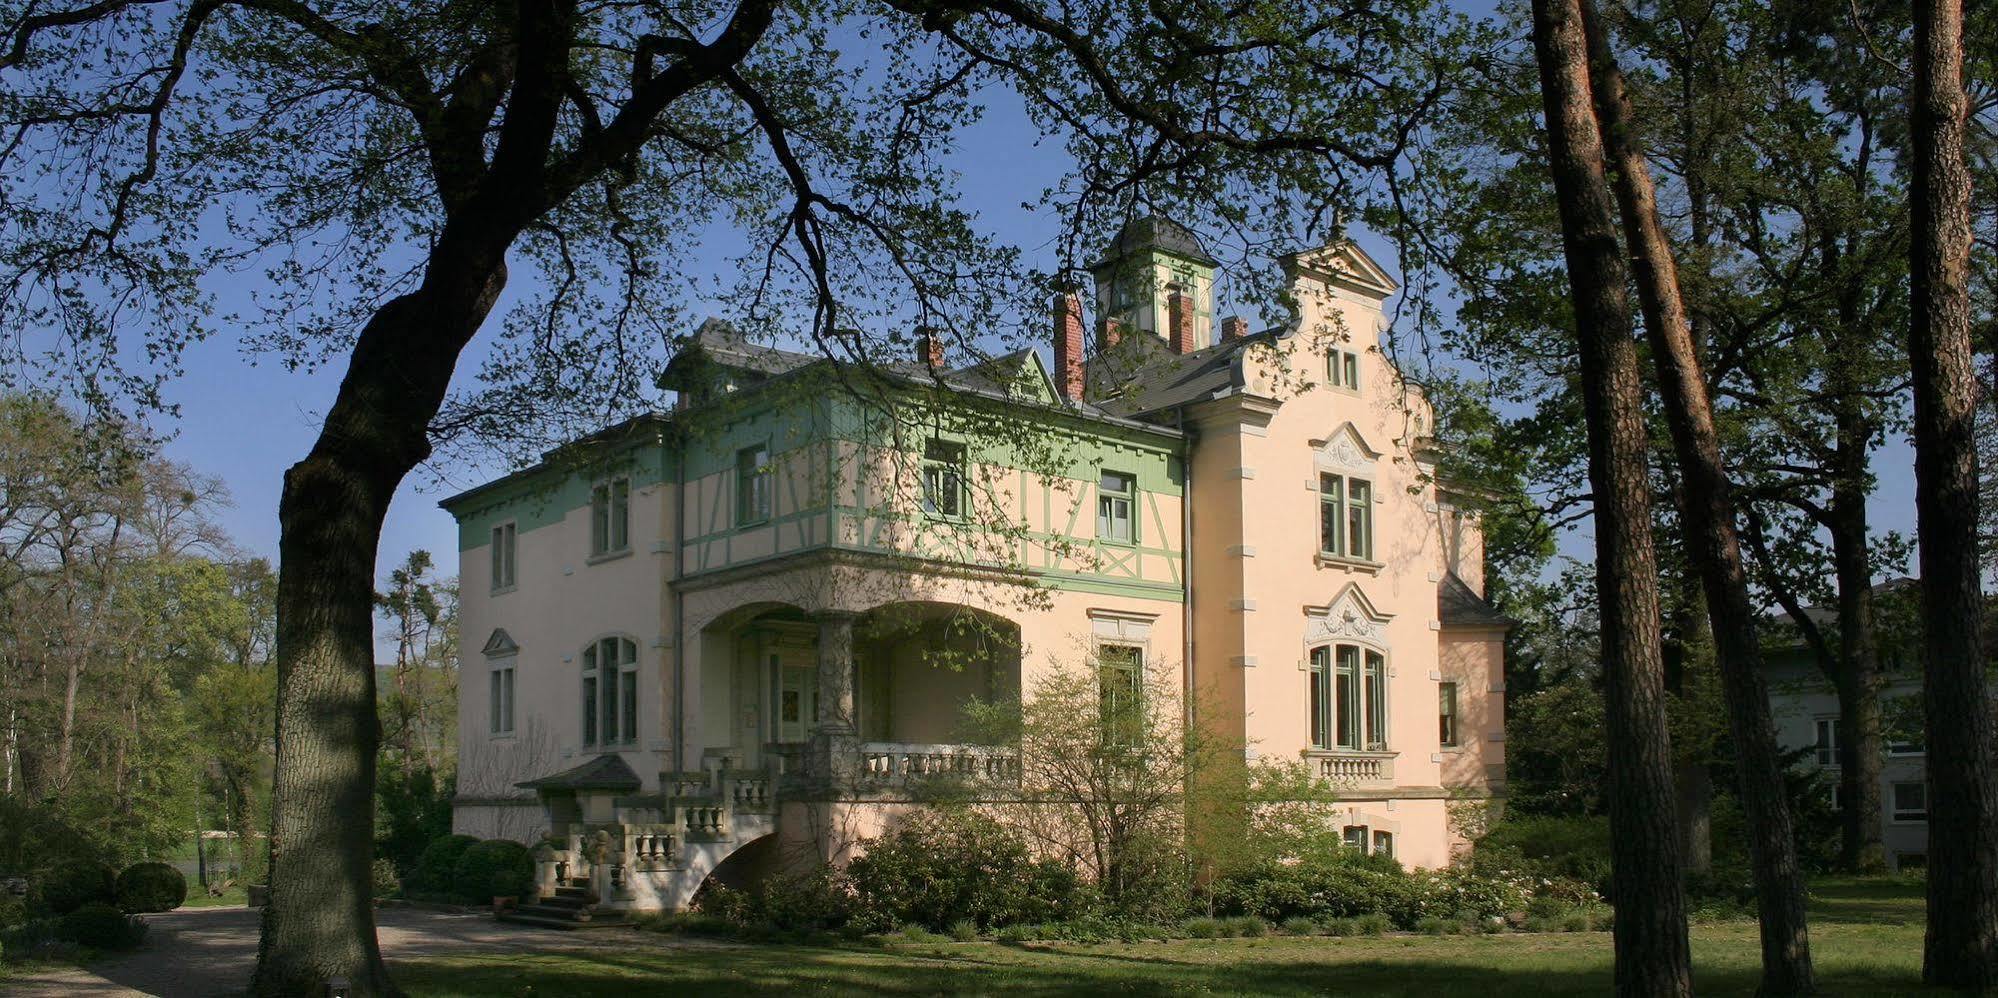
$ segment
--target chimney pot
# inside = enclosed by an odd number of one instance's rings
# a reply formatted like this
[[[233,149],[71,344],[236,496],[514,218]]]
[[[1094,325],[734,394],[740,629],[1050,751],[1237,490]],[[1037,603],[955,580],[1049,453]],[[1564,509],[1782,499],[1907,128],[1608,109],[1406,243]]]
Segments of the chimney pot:
[[[1189,354],[1195,350],[1193,304],[1191,298],[1175,285],[1171,289],[1168,300],[1169,346],[1173,353],[1182,355]]]
[[[1078,294],[1070,292],[1057,295],[1053,301],[1055,374],[1058,389],[1064,399],[1073,402],[1082,400],[1085,384],[1085,372],[1083,358],[1084,330],[1080,298]]]
[[[1233,340],[1240,339],[1248,335],[1248,322],[1239,316],[1230,316],[1222,320],[1222,340]]]
[[[945,368],[945,356],[944,345],[937,329],[929,326],[918,327],[916,335],[916,360],[934,372]]]

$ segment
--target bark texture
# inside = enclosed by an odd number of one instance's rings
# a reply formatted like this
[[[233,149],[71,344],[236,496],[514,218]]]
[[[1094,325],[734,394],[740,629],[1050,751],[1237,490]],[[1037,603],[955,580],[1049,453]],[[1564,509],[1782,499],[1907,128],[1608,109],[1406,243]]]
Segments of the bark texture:
[[[1913,369],[1918,528],[1924,624],[1925,704],[1929,792],[1928,913],[1923,975],[1930,984],[1967,989],[1998,988],[1998,767],[1994,767],[1993,725],[1981,650],[1977,456],[1974,424],[1976,393],[1970,330],[1969,274],[1971,182],[1965,159],[1968,102],[1963,85],[1963,12],[1960,0],[1916,0],[1915,9],[1914,85],[1911,91],[1912,172],[1911,323],[1909,351]]]
[[[1606,711],[1612,834],[1612,887],[1619,914],[1614,928],[1615,990],[1623,996],[1689,996],[1692,991],[1671,756],[1665,713],[1656,556],[1651,531],[1646,432],[1623,262],[1591,98],[1583,23],[1575,0],[1534,0],[1533,30],[1543,96],[1549,160],[1560,211],[1576,323],[1589,449],[1589,476],[1593,492]]]
[[[1652,181],[1621,74],[1593,0],[1578,0],[1587,35],[1592,94],[1633,268],[1664,411],[1682,477],[1680,493],[1688,559],[1700,580],[1711,626],[1737,759],[1738,788],[1747,822],[1750,861],[1757,892],[1763,972],[1759,988],[1763,994],[1801,994],[1815,990],[1804,905],[1804,890],[1762,663],[1761,650],[1735,523],[1733,488],[1724,465],[1707,385],[1689,325],[1670,242],[1659,218]]]

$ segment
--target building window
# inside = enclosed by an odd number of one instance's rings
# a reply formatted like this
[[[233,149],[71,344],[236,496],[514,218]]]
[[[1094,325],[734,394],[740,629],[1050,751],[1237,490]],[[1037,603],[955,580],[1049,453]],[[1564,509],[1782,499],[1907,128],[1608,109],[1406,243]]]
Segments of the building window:
[[[503,664],[494,666],[489,673],[489,694],[490,734],[505,735],[513,733],[515,726],[514,692],[515,684],[515,670],[514,661],[510,659]]]
[[[1384,750],[1387,740],[1386,723],[1385,658],[1380,653],[1353,645],[1330,645],[1313,648],[1310,653],[1310,710],[1313,744],[1318,749]]]
[[[947,518],[958,518],[964,514],[964,483],[965,447],[961,444],[931,438],[925,445],[922,472],[922,509],[930,515]]]
[[[1458,684],[1454,682],[1444,682],[1439,684],[1439,744],[1443,747],[1456,747],[1460,745],[1458,729]]]
[[[592,492],[592,520],[591,555],[599,555],[623,551],[629,549],[630,499],[630,480],[621,478],[595,486]]]
[[[1834,767],[1839,765],[1839,746],[1841,731],[1841,724],[1837,718],[1820,718],[1815,721],[1815,737],[1814,750],[1817,763],[1820,767]]]
[[[772,514],[771,491],[771,462],[767,446],[758,445],[738,450],[736,466],[737,506],[737,525],[741,526],[768,520]]]
[[[1922,782],[1896,782],[1891,785],[1892,820],[1899,822],[1926,822],[1928,817],[1926,798],[1926,785]]]
[[[516,583],[516,550],[517,532],[515,522],[509,522],[491,528],[491,589],[496,592],[514,587]]]
[[[1099,486],[1097,532],[1098,538],[1121,543],[1132,543],[1135,538],[1133,523],[1133,502],[1135,495],[1135,479],[1132,475],[1116,472],[1105,471],[1101,475]]]
[[[1342,840],[1345,847],[1355,849],[1362,853],[1367,852],[1369,841],[1369,827],[1361,825],[1347,825],[1342,830]]]
[[[1327,363],[1327,380],[1331,387],[1357,391],[1359,387],[1359,363],[1357,353],[1341,349],[1334,349],[1328,352]]]
[[[1923,754],[1925,750],[1923,706],[1920,696],[1901,696],[1884,699],[1882,706],[1883,722],[1882,726],[1886,752],[1893,756],[1910,756]]]
[[[1100,721],[1105,744],[1127,746],[1135,744],[1142,732],[1142,693],[1143,649],[1135,645],[1105,644],[1099,646],[1097,654],[1100,686]]]
[[[1375,830],[1372,834],[1372,854],[1390,857],[1394,857],[1394,836],[1391,832]]]
[[[582,685],[583,743],[587,746],[633,743],[637,741],[637,652],[635,642],[627,638],[612,637],[599,640],[586,647],[583,654]]]
[[[1324,555],[1370,561],[1373,556],[1372,533],[1372,497],[1370,481],[1322,472],[1320,476],[1321,519],[1319,552]]]

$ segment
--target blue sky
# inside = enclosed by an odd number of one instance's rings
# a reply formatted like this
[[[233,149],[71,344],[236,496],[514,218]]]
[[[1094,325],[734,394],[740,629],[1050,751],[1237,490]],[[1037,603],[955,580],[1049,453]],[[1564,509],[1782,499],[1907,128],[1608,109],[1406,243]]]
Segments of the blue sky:
[[[169,388],[169,397],[180,405],[180,418],[164,428],[175,433],[166,454],[225,481],[235,502],[222,516],[223,525],[246,552],[276,559],[278,532],[276,509],[284,470],[307,452],[344,371],[344,362],[311,372],[290,372],[273,357],[246,355],[234,339],[219,336],[189,349],[185,376]],[[1050,212],[1024,212],[1019,206],[1061,179],[1069,163],[1059,145],[1036,146],[1021,140],[1034,133],[1014,106],[996,97],[986,118],[963,135],[956,163],[962,173],[966,207],[976,212],[987,231],[1028,250],[1031,263],[1051,264],[1056,220]],[[441,465],[412,474],[397,494],[387,518],[378,559],[381,576],[413,548],[430,549],[443,575],[457,573],[455,530],[451,518],[436,506],[437,499],[505,472],[505,465],[493,461]],[[1880,484],[1873,502],[1874,528],[1913,533],[1912,452],[1904,440],[1890,440],[1875,462]],[[692,259],[692,276],[709,283],[728,274],[730,233],[704,233],[706,248]],[[461,378],[479,365],[505,301],[460,363]],[[219,311],[223,315],[246,304],[249,286],[216,285]],[[1563,552],[1580,559],[1590,556],[1586,527],[1563,540]],[[1393,256],[1383,241],[1356,232],[1362,244],[1393,269]]]

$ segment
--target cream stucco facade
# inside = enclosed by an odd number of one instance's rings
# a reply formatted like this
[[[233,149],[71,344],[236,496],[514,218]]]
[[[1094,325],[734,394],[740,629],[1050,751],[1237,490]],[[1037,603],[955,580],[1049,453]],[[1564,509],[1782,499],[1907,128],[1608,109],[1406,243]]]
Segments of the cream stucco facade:
[[[1195,722],[1256,758],[1304,759],[1339,795],[1327,816],[1359,847],[1389,851],[1409,866],[1445,866],[1461,843],[1451,828],[1451,804],[1503,795],[1503,619],[1482,600],[1482,540],[1473,506],[1438,479],[1428,443],[1436,417],[1380,349],[1390,278],[1349,244],[1288,260],[1302,312],[1293,328],[1255,333],[1210,321],[1212,261],[1184,229],[1151,222],[1118,238],[1098,277],[1100,333],[1087,351],[1075,325],[1057,331],[1054,369],[1029,352],[945,372],[942,394],[924,369],[870,372],[883,405],[825,389],[830,363],[749,344],[718,323],[702,327],[668,372],[683,401],[673,412],[627,423],[548,456],[542,465],[446,501],[460,524],[463,635],[458,830],[538,842],[551,888],[585,875],[609,904],[644,908],[682,904],[713,869],[774,863],[801,849],[837,861],[892,818],[919,780],[944,776],[1005,793],[1018,764],[1005,747],[964,744],[956,730],[960,706],[1030,692],[1043,671],[1131,655],[1185,689]],[[1080,324],[1080,303],[1069,298],[1056,321]],[[1135,288],[1108,275],[1153,274]]]

